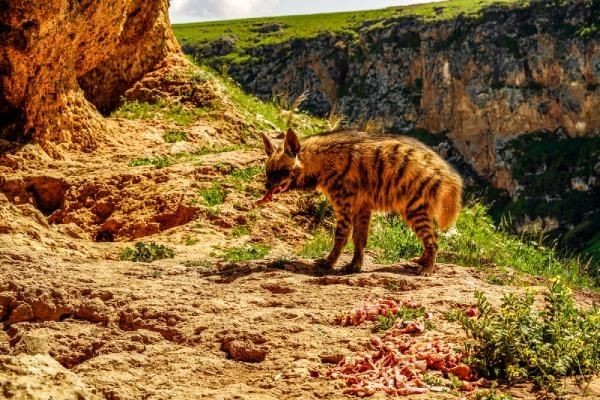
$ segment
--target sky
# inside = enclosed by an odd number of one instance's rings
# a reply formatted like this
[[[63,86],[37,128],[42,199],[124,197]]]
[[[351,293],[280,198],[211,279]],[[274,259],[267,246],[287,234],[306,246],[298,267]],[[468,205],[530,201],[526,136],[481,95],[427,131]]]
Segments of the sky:
[[[301,0],[181,0],[171,0],[170,7],[170,14],[171,22],[175,23],[256,17],[289,15],[296,14],[307,14],[329,12],[384,8],[385,7],[427,2],[433,1],[431,0]]]

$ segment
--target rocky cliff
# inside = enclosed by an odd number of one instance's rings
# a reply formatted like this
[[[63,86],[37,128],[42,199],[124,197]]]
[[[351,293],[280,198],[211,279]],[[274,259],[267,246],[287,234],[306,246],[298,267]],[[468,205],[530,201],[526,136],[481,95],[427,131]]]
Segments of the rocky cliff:
[[[87,151],[93,150],[103,134],[110,129],[98,111],[107,112],[118,103],[121,96],[146,74],[159,68],[169,69],[187,62],[180,54],[179,46],[172,34],[167,14],[168,0],[127,0],[107,1],[83,0],[79,1],[61,0],[34,2],[23,0],[0,0],[0,138],[12,143],[33,141],[40,144],[50,155],[59,156],[63,148],[75,148]]]
[[[595,218],[592,231],[600,229],[598,205],[600,201],[600,112],[600,2],[596,0],[562,1],[545,0],[523,5],[504,6],[492,5],[475,14],[436,19],[410,15],[387,18],[376,22],[365,22],[351,32],[321,34],[316,37],[248,48],[238,62],[229,65],[229,74],[248,90],[266,99],[281,91],[297,95],[308,90],[308,98],[303,106],[306,111],[325,116],[335,106],[352,121],[378,118],[388,130],[406,132],[418,130],[446,137],[478,174],[498,188],[508,191],[513,201],[512,210],[519,211],[522,225],[535,220],[547,231],[561,226],[567,230]],[[213,45],[207,61],[217,67],[227,59],[220,56],[234,51],[235,32]],[[545,149],[568,147],[574,160],[553,163]],[[563,206],[556,199],[569,198],[577,204],[577,210],[567,216],[555,211]],[[518,139],[531,133],[537,138],[541,132],[545,142],[535,155],[529,153],[536,141]],[[195,46],[187,43],[183,51],[206,56],[207,45]],[[532,176],[543,183],[531,189]],[[440,3],[434,12],[443,14],[445,3]],[[218,44],[225,41],[230,45],[224,51]],[[577,145],[573,149],[572,138],[578,138]]]

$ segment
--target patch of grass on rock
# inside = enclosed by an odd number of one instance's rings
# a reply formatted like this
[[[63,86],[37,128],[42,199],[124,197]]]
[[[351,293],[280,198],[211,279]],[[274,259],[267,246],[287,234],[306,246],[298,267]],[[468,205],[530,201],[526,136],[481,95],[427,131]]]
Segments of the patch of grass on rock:
[[[133,248],[127,247],[123,249],[120,255],[120,259],[123,261],[146,262],[152,262],[152,261],[174,257],[174,251],[170,248],[164,245],[153,243],[155,242],[136,242]]]
[[[248,245],[235,247],[224,250],[223,256],[223,260],[229,262],[237,262],[242,261],[255,260],[260,259],[267,255],[270,250],[268,246],[261,244],[252,244]]]

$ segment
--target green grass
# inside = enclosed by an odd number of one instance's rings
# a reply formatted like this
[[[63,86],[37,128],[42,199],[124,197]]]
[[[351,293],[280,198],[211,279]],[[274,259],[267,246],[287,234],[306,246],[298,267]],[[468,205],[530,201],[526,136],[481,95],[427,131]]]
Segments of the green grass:
[[[465,345],[465,351],[468,356],[468,361],[483,377],[495,379],[499,378],[511,384],[519,381],[532,380],[541,389],[561,395],[562,387],[560,380],[565,377],[572,376],[587,379],[600,372],[600,309],[595,307],[587,310],[577,308],[573,299],[571,290],[557,279],[553,282],[545,296],[543,308],[536,306],[534,294],[530,292],[522,296],[508,294],[503,297],[500,309],[496,312],[483,293],[476,292],[478,316],[473,318],[458,310],[449,313],[446,319],[458,321],[469,339]]]
[[[171,130],[166,132],[163,136],[164,141],[168,143],[174,143],[182,141],[187,141],[188,139],[188,133],[184,131],[178,130]]]
[[[158,169],[159,169],[171,166],[173,164],[173,160],[167,156],[157,156],[159,157],[147,158],[138,158],[131,160],[128,164],[129,167],[133,167],[146,166],[151,165]]]
[[[232,178],[246,182],[250,182],[258,175],[264,173],[264,166],[253,166],[248,168],[238,169],[234,170],[230,175]]]
[[[253,260],[260,259],[267,255],[269,251],[269,247],[265,245],[261,244],[251,244],[245,246],[235,247],[224,250],[223,256],[222,257],[224,261],[231,262],[235,262]]]
[[[589,264],[577,258],[562,257],[556,249],[532,242],[525,237],[518,237],[496,226],[489,215],[487,207],[477,203],[464,207],[456,225],[456,231],[440,235],[438,262],[448,262],[467,267],[513,269],[519,272],[551,278],[559,276],[566,282],[574,286],[598,289],[600,280],[589,275]],[[367,246],[376,254],[375,261],[379,263],[395,263],[421,255],[422,247],[415,235],[398,217],[392,216],[375,217]],[[318,258],[330,251],[332,244],[332,234],[321,228],[314,233],[314,238],[304,244],[299,254],[308,258]],[[495,280],[502,279],[496,276]]]
[[[309,241],[305,243],[299,252],[299,256],[307,258],[319,258],[327,254],[332,249],[333,243],[332,237],[331,233],[322,228],[313,233],[313,238]]]
[[[211,187],[199,190],[199,194],[202,198],[204,204],[210,207],[213,207],[224,203],[226,195],[220,183],[215,181],[211,186]]]
[[[174,257],[174,252],[170,247],[152,242],[147,243],[143,242],[136,242],[133,248],[127,247],[123,249],[120,255],[120,259],[123,261],[146,262],[150,262],[157,260]]]
[[[419,243],[416,236],[399,217],[390,215],[388,216],[378,216],[374,218],[368,245],[371,248],[378,250],[375,260],[377,263],[386,264],[394,263],[401,259],[405,259],[419,256],[422,250],[422,246]]]
[[[277,44],[297,39],[307,39],[317,37],[326,33],[343,34],[356,37],[359,29],[368,26],[373,28],[385,25],[389,21],[404,17],[414,17],[429,22],[451,19],[461,14],[466,16],[477,17],[483,8],[491,4],[526,4],[530,1],[512,0],[451,0],[440,3],[421,4],[375,10],[319,14],[246,19],[182,24],[174,24],[173,29],[178,40],[184,45],[188,44],[203,45],[227,36],[235,38],[236,42],[234,52],[219,58],[226,64],[246,62],[251,56],[246,53],[248,49],[260,46]],[[260,26],[267,24],[280,24],[283,29],[270,33],[263,33],[256,31]]]
[[[130,119],[134,120],[161,119],[175,123],[176,125],[185,126],[189,125],[196,121],[199,117],[205,114],[207,111],[201,108],[188,107],[177,103],[173,103],[163,99],[161,99],[155,103],[151,103],[135,101],[126,101],[117,109],[111,115],[112,117]]]

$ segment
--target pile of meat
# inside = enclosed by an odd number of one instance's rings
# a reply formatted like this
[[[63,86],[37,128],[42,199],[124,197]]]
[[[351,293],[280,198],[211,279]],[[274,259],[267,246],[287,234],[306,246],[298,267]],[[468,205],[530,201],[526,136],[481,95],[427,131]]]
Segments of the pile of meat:
[[[419,308],[418,304],[410,302],[400,302],[390,299],[374,299],[370,300],[365,300],[361,305],[350,312],[350,313],[337,317],[335,321],[337,325],[348,326],[357,326],[366,321],[376,321],[378,316],[385,316],[397,314],[401,307],[414,308]]]
[[[449,389],[444,382],[450,382],[447,378],[451,373],[454,377],[454,386],[460,379],[460,385],[457,389],[469,391],[485,384],[484,380],[478,380],[468,365],[461,362],[463,355],[453,350],[450,345],[439,340],[425,341],[420,335],[423,331],[423,321],[399,321],[383,336],[372,336],[366,353],[350,358],[346,358],[328,372],[330,379],[343,379],[347,386],[343,393],[363,397],[371,396],[377,392],[384,392],[390,395],[401,396],[424,393],[430,391],[441,391]],[[365,321],[373,321],[380,315],[389,315],[398,312],[400,305],[392,300],[378,299],[362,305],[348,315],[337,320],[339,324],[356,326]],[[424,382],[423,378],[425,374],[435,378]]]

